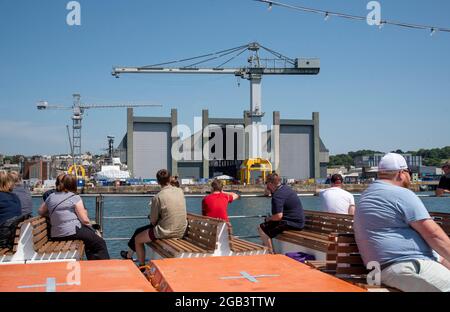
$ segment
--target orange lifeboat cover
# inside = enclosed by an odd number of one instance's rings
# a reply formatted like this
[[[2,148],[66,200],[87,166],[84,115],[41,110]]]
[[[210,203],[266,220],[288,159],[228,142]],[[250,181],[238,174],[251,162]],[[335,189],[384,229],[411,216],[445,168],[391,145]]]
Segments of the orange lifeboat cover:
[[[146,292],[154,292],[155,290],[133,262],[122,260],[103,260],[101,261],[80,261],[43,263],[21,264],[10,264],[0,265],[0,292],[43,292],[47,291],[68,292]]]
[[[164,259],[151,261],[150,279],[154,287],[159,291],[176,292],[298,292],[361,292],[366,290],[319,271],[283,255],[259,255],[257,256],[235,256],[175,259]]]

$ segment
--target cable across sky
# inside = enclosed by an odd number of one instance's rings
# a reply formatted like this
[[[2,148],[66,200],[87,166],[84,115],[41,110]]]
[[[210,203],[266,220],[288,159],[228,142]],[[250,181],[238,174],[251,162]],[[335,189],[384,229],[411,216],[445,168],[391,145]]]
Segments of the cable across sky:
[[[251,0],[258,2],[268,4],[270,10],[274,6],[282,7],[307,13],[311,13],[323,15],[326,21],[331,16],[348,19],[351,20],[364,21],[368,20],[366,16],[361,16],[343,13],[320,9],[288,4],[276,1],[262,0]],[[431,35],[437,32],[450,32],[450,28],[446,28],[437,26],[417,24],[396,21],[384,19],[381,19],[378,26],[381,27],[385,25],[391,25],[404,28],[424,30],[429,30]]]

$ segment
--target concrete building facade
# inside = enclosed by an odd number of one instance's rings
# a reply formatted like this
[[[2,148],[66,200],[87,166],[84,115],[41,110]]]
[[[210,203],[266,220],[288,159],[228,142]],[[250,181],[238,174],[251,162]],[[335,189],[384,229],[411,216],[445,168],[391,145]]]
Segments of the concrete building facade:
[[[133,115],[133,109],[129,108],[127,112],[127,133],[118,148],[120,152],[122,162],[127,164],[132,176],[138,178],[154,178],[157,170],[163,168],[168,168],[173,174],[183,178],[195,179],[212,177],[224,174],[239,178],[239,169],[248,152],[248,135],[244,128],[251,123],[245,111],[242,118],[219,118],[211,117],[206,109],[202,111],[202,131],[195,133],[187,140],[182,140],[182,148],[178,150],[184,155],[183,160],[175,160],[171,153],[173,143],[179,140],[177,133],[172,133],[172,129],[177,125],[177,110],[172,108],[170,117],[137,117]],[[287,179],[303,180],[313,178],[326,178],[326,167],[329,159],[328,152],[320,137],[319,126],[319,113],[312,113],[312,120],[281,119],[280,112],[275,111],[273,115],[273,127],[263,134],[263,150],[269,154],[274,170]],[[203,153],[198,153],[199,149],[208,151],[210,157],[204,157]],[[220,150],[216,149],[217,144],[221,142],[222,146]]]

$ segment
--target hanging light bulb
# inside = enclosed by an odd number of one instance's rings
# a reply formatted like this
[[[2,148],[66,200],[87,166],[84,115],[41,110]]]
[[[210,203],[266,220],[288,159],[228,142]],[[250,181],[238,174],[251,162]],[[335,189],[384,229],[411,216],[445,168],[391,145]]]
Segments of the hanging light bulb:
[[[328,21],[329,17],[330,17],[328,12],[326,12],[324,19],[326,21]]]
[[[271,11],[273,6],[272,2],[269,2],[268,11]]]

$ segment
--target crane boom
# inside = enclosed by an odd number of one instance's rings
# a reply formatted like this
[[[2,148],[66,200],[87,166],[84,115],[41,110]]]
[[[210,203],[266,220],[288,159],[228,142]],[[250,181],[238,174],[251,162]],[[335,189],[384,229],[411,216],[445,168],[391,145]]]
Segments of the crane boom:
[[[246,45],[213,53],[183,59],[179,61],[171,61],[147,66],[133,67],[122,66],[113,68],[112,75],[118,78],[122,74],[226,74],[249,80],[250,84],[250,110],[247,114],[256,128],[260,126],[263,114],[262,109],[261,80],[263,75],[317,75],[320,71],[320,60],[316,58],[311,58],[307,59],[301,58],[289,58],[271,49],[265,47],[256,42],[253,42]],[[261,138],[256,129],[250,147],[249,153],[250,158],[258,158],[261,152]],[[221,66],[229,63],[247,50],[250,54],[247,60],[249,64],[246,66],[234,68],[225,68]],[[236,54],[219,65],[210,67],[196,67],[197,65],[206,63],[234,53]],[[276,59],[261,58],[259,54],[260,48],[271,54]],[[160,67],[166,65],[180,64],[195,60],[195,63],[177,67]]]
[[[302,60],[305,65],[297,68],[257,68],[259,67],[251,68],[159,68],[137,67],[114,67],[112,74],[117,77],[121,74],[143,73],[152,74],[160,73],[175,74],[231,74],[245,79],[248,75],[315,75],[319,73],[320,69],[320,65],[318,59],[306,59]],[[309,62],[309,65],[305,64]]]
[[[162,107],[162,105],[160,104],[120,104],[114,105],[116,104],[108,105],[94,105],[96,104],[90,105],[83,105],[83,104],[79,106],[82,109],[89,109],[108,108],[132,108],[151,107]]]
[[[72,142],[69,132],[68,133],[72,156],[73,156],[74,166],[79,165],[81,161],[81,137],[82,121],[85,109],[94,109],[117,108],[129,108],[152,107],[163,107],[159,104],[109,104],[105,105],[87,104],[82,104],[80,101],[80,94],[73,94],[73,102],[72,106],[49,105],[48,101],[39,101],[36,106],[38,110],[48,110],[52,109],[65,110],[73,110],[72,119],[73,123],[72,128]],[[67,132],[69,130],[67,125]]]

